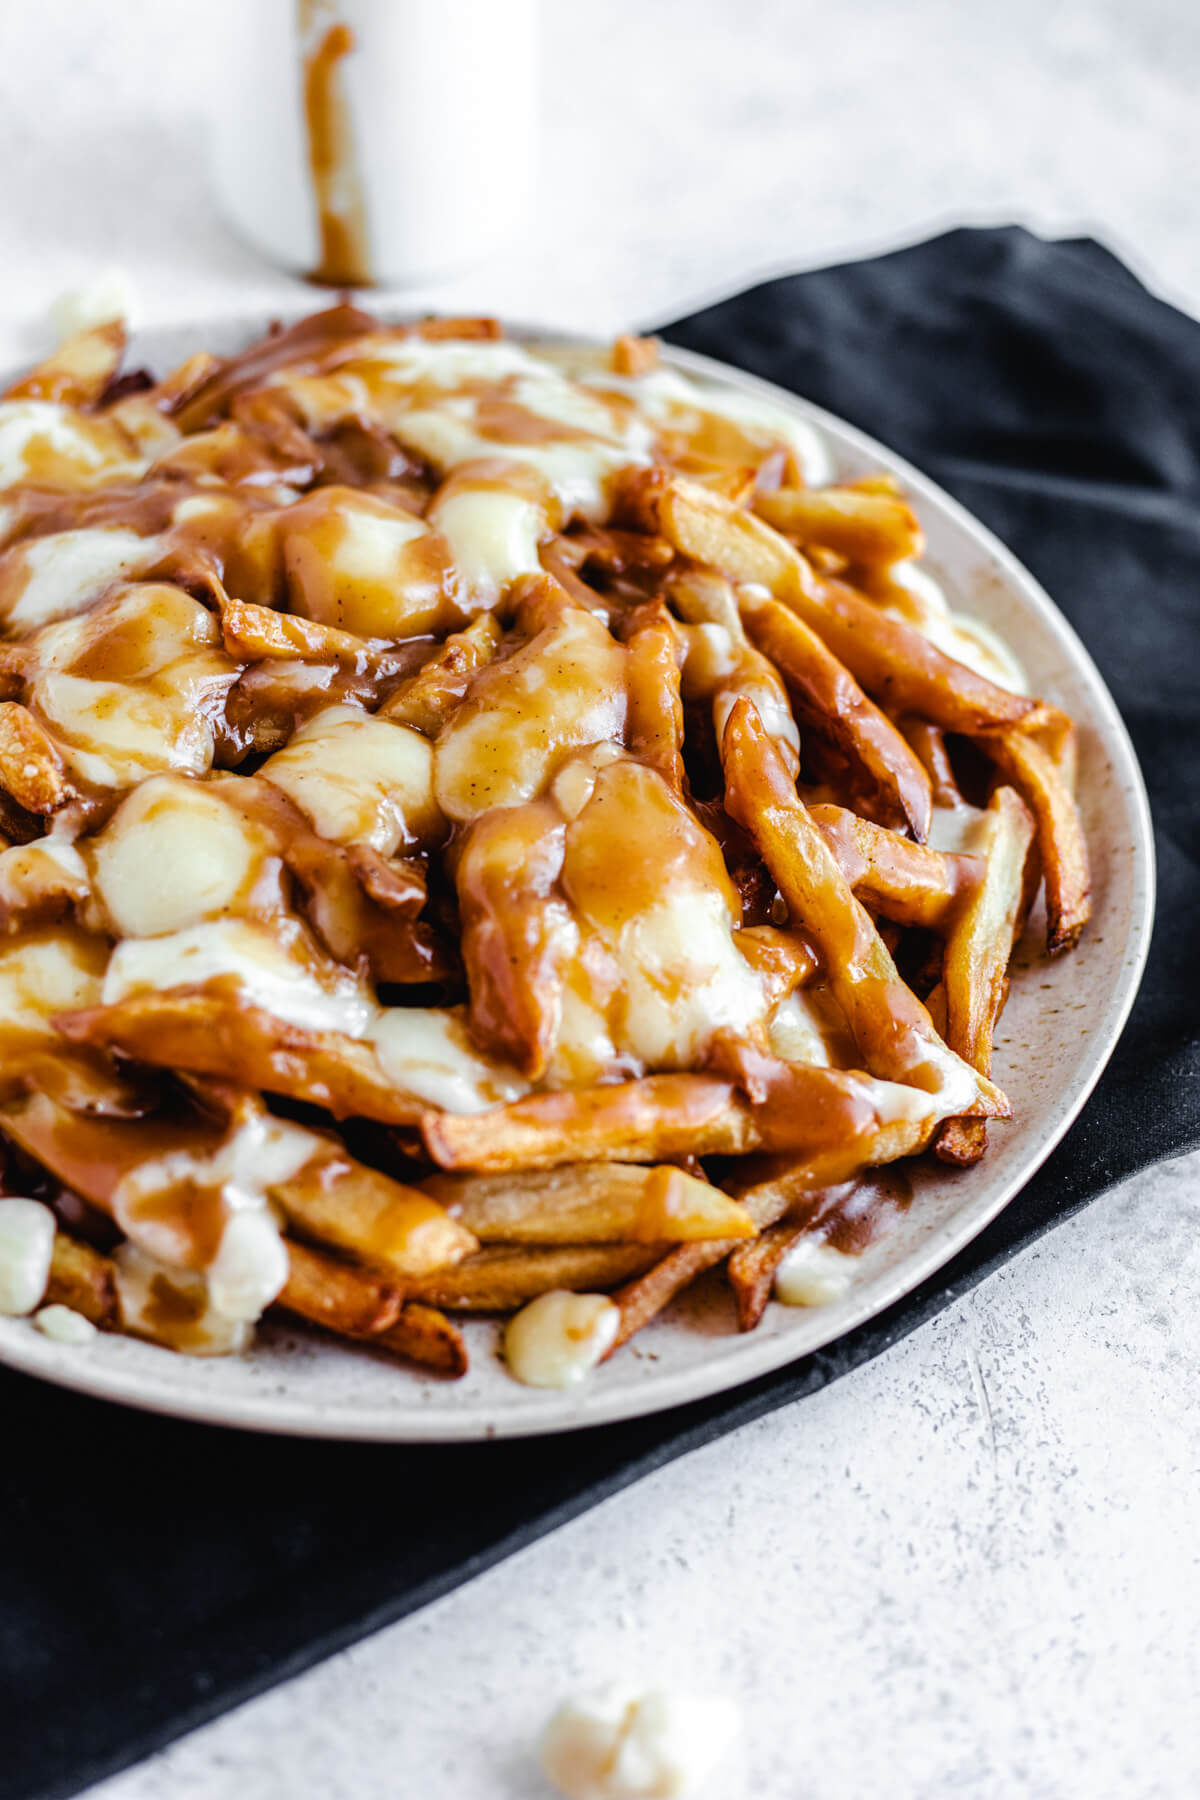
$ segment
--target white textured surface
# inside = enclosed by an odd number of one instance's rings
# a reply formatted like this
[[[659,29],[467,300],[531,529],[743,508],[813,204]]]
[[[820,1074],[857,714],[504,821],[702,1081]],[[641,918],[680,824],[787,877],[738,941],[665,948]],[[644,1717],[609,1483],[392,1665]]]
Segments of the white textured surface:
[[[436,1800],[538,1800],[531,1742],[560,1692],[618,1674],[731,1687],[748,1707],[750,1768],[740,1792],[722,1783],[722,1800],[920,1800],[945,1795],[1174,1800],[1199,1789],[1196,1482],[1200,1467],[1198,1156],[1148,1174],[1087,1210],[904,1345],[829,1391],[662,1472],[509,1564],[95,1791],[104,1800],[332,1800],[372,1793]],[[800,0],[736,7],[714,0],[609,0],[607,6],[550,5],[543,195],[526,243],[475,277],[416,297],[421,304],[490,306],[586,329],[663,316],[760,273],[897,242],[952,219],[1016,218],[1049,230],[1099,230],[1159,289],[1200,310],[1194,174],[1200,161],[1200,11],[1175,1],[851,0],[836,9]],[[132,270],[148,321],[303,301],[304,293],[229,239],[210,202],[201,147],[206,82],[219,75],[222,10],[245,0],[113,0],[103,8],[43,0],[7,11],[0,91],[1,356],[34,346],[37,310],[105,262]]]

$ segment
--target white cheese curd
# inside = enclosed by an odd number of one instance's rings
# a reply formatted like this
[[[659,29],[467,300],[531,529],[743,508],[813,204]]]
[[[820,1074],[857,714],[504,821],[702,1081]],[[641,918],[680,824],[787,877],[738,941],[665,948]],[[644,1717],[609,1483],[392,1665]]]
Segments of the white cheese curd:
[[[247,898],[265,858],[260,836],[222,796],[219,788],[171,775],[160,775],[146,780],[129,794],[96,840],[93,853],[96,888],[118,933],[124,938],[156,936],[179,931],[232,908],[239,896]]]
[[[740,1731],[740,1710],[729,1697],[663,1690],[638,1691],[616,1684],[572,1697],[559,1706],[548,1723],[540,1746],[542,1767],[563,1800],[680,1800],[704,1792],[728,1755]]]
[[[964,802],[951,806],[935,805],[932,810],[930,828],[927,840],[928,847],[944,853],[972,853],[977,849],[986,812]]]
[[[56,1228],[55,1217],[50,1208],[31,1198],[0,1198],[0,1315],[21,1316],[33,1312],[42,1300],[49,1279]]]
[[[518,493],[495,488],[465,488],[433,503],[427,516],[431,526],[442,534],[450,546],[455,569],[470,591],[473,603],[490,606],[519,575],[540,573],[538,543],[545,530],[545,511],[537,502]]]
[[[321,836],[334,843],[369,844],[384,855],[392,855],[397,849],[434,840],[444,833],[444,822],[434,797],[434,752],[428,740],[412,728],[348,705],[335,705],[322,710],[296,732],[285,747],[268,758],[259,772],[305,813]]]
[[[649,1068],[685,1068],[695,1064],[718,1028],[744,1034],[761,1018],[764,1004],[761,978],[740,953],[731,934],[731,921],[725,897],[719,890],[695,886],[670,894],[623,927],[615,952],[623,974],[622,1019],[617,1041]]]
[[[115,266],[97,272],[79,287],[63,293],[51,305],[50,316],[60,342],[88,329],[115,321],[133,322],[136,309],[136,296],[133,283],[125,271]]]
[[[383,1008],[370,1033],[377,1055],[386,1074],[399,1087],[434,1105],[455,1113],[476,1113],[526,1094],[530,1086],[515,1069],[482,1057],[473,1047],[460,1018],[447,1011],[409,1007]]]
[[[836,1003],[825,988],[796,989],[776,1004],[768,1024],[768,1041],[772,1053],[783,1061],[811,1064],[826,1067],[852,1067],[859,1059],[853,1038]]]
[[[803,1237],[782,1260],[776,1272],[774,1287],[775,1298],[786,1305],[800,1307],[821,1306],[840,1298],[852,1284],[856,1269],[856,1259],[836,1250],[819,1237]]]
[[[114,1250],[115,1278],[123,1328],[126,1332],[151,1339],[192,1355],[227,1355],[247,1349],[253,1338],[254,1324],[221,1316],[210,1303],[204,1274],[165,1265],[127,1240]]]
[[[40,1035],[53,1036],[48,1022],[53,1014],[97,1005],[101,992],[97,951],[103,955],[103,942],[67,928],[0,941],[0,1016],[9,1032],[24,1030]]]
[[[33,1323],[36,1328],[53,1341],[71,1345],[81,1345],[96,1337],[96,1327],[81,1313],[62,1304],[53,1304],[39,1310],[34,1316]]]
[[[323,970],[323,983],[276,939],[269,927],[251,920],[223,917],[160,937],[124,940],[114,950],[103,981],[103,1004],[110,1004],[139,992],[168,990],[229,975],[238,978],[247,1000],[277,1017],[303,1027],[339,1031],[360,1037],[374,1018],[377,1008],[368,988],[349,972],[333,964]]]
[[[288,1279],[288,1252],[273,1218],[264,1211],[236,1211],[224,1229],[216,1258],[207,1269],[209,1304],[221,1317],[235,1321],[255,1321],[280,1292]]]
[[[35,400],[13,400],[0,403],[0,489],[11,486],[27,478],[31,457],[42,451],[86,469],[100,469],[108,459],[100,443],[79,427],[73,409],[58,402]]]
[[[504,1333],[504,1355],[512,1375],[526,1385],[542,1388],[566,1389],[577,1385],[594,1369],[614,1343],[620,1324],[620,1309],[606,1295],[554,1290],[534,1298],[508,1321]]]
[[[111,584],[146,569],[158,552],[158,538],[145,538],[128,529],[94,527],[63,531],[17,545],[6,554],[0,574],[0,591],[5,597],[4,615],[11,629],[27,630],[74,614],[92,603]]]

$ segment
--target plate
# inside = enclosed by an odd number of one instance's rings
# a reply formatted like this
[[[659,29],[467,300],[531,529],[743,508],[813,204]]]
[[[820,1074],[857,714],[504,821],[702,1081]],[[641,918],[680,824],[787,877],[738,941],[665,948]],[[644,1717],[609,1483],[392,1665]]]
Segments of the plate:
[[[925,477],[865,435],[786,391],[701,356],[666,347],[665,360],[702,380],[762,397],[810,422],[825,437],[841,479],[884,470],[900,474],[915,502],[927,535],[926,566],[944,583],[952,605],[978,617],[1009,640],[1028,670],[1034,692],[1063,706],[1080,726],[1080,804],[1094,863],[1094,916],[1078,950],[1049,963],[1031,933],[1019,950],[996,1046],[995,1076],[1013,1102],[1014,1121],[991,1127],[988,1157],[972,1171],[915,1168],[912,1205],[891,1232],[862,1256],[851,1290],[833,1304],[803,1310],[772,1304],[757,1332],[739,1336],[719,1283],[699,1284],[575,1392],[525,1389],[510,1378],[495,1357],[499,1329],[491,1319],[467,1322],[471,1373],[450,1383],[365,1350],[268,1324],[248,1356],[198,1361],[125,1338],[101,1336],[82,1347],[54,1344],[24,1320],[0,1320],[0,1362],[48,1381],[128,1405],[219,1424],[299,1435],[382,1441],[453,1441],[557,1432],[651,1413],[731,1388],[815,1351],[892,1305],[938,1270],[984,1228],[1027,1182],[1077,1116],[1115,1047],[1139,983],[1150,939],[1154,885],[1153,838],[1143,782],[1124,725],[1089,655],[1044,591],[988,531]],[[149,331],[134,340],[131,357],[161,371],[200,344],[233,352],[262,329],[262,321],[244,319],[196,330]],[[514,326],[513,336],[569,343],[564,333]]]

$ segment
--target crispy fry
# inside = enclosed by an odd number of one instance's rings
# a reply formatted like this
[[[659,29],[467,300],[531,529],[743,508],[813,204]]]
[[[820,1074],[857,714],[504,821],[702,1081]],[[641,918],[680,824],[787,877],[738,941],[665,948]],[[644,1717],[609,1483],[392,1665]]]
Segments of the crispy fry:
[[[772,1293],[775,1275],[782,1260],[809,1228],[807,1220],[784,1220],[766,1228],[755,1240],[737,1248],[729,1257],[726,1270],[734,1296],[739,1332],[754,1330],[761,1320]]]
[[[660,599],[636,613],[633,628],[627,640],[629,705],[627,732],[630,751],[660,771],[676,792],[684,792],[683,743],[683,711],[680,696],[680,657],[675,627],[665,605]]]
[[[619,334],[614,341],[612,349],[612,365],[615,373],[626,376],[640,376],[651,372],[658,367],[660,358],[660,341],[653,337],[641,337],[628,334]]]
[[[564,1244],[623,1242],[652,1243],[750,1235],[754,1226],[743,1208],[720,1190],[672,1165],[648,1166],[608,1162],[498,1175],[439,1175],[420,1184],[482,1243]]]
[[[672,1251],[644,1274],[630,1281],[612,1295],[621,1312],[620,1325],[609,1355],[624,1344],[655,1316],[680,1292],[706,1270],[717,1265],[739,1247],[738,1239],[684,1244]],[[774,1223],[787,1204],[781,1195],[768,1188],[750,1191],[746,1197],[746,1208],[760,1232]]]
[[[856,1169],[909,1153],[926,1142],[939,1113],[933,1099],[878,1084],[860,1073],[753,1056],[743,1048],[732,1069],[736,1081],[756,1089],[753,1101],[736,1093],[733,1082],[692,1074],[650,1076],[618,1085],[538,1094],[477,1115],[427,1114],[421,1124],[427,1152],[443,1169],[497,1173],[595,1161],[657,1162],[689,1155],[740,1155],[759,1150],[791,1150],[811,1172],[809,1185],[822,1186],[845,1178]]]
[[[339,1032],[317,1031],[290,1024],[244,1001],[235,982],[224,977],[202,986],[135,995],[114,1004],[58,1016],[56,1026],[69,1042],[94,1044],[154,1066],[220,1076],[326,1108],[336,1118],[362,1116],[397,1126],[418,1123],[424,1105],[402,1091],[386,1076],[371,1045]]]
[[[1045,881],[1048,951],[1053,956],[1074,947],[1090,916],[1090,868],[1082,824],[1068,781],[1050,752],[1035,738],[1015,729],[986,736],[979,740],[1005,776],[1019,792],[1034,816]]]
[[[64,1305],[81,1314],[100,1329],[118,1331],[121,1324],[113,1263],[110,1258],[83,1241],[72,1238],[59,1229],[55,1238],[49,1279],[43,1303]]]
[[[851,889],[868,909],[900,924],[944,930],[954,915],[963,892],[977,881],[981,869],[977,856],[939,852],[911,842],[843,808],[825,803],[809,807],[810,817],[819,828]]]
[[[306,662],[335,662],[364,670],[379,658],[364,640],[336,627],[226,596],[221,606],[222,631],[225,648],[232,656],[251,661],[276,658]]]
[[[1008,963],[1023,920],[1028,887],[1025,868],[1034,842],[1035,828],[1030,813],[1014,790],[1003,786],[995,791],[980,829],[981,861],[976,879],[948,937],[942,975],[946,1009],[946,1040],[953,1049],[981,1073],[990,1075],[994,1029],[1006,996]],[[941,1160],[962,1165],[978,1160],[986,1148],[986,1123],[980,1119],[946,1121],[935,1139],[935,1151]]]
[[[46,816],[60,810],[72,794],[57,747],[27,708],[16,701],[2,701],[0,705],[0,785],[25,811]]]
[[[926,720],[911,716],[900,721],[900,728],[929,775],[934,805],[944,808],[955,808],[966,804],[958,786],[942,729]]]
[[[799,615],[869,694],[892,713],[913,712],[951,731],[970,733],[1018,722],[1035,707],[1033,701],[1010,694],[942,653],[914,627],[890,617],[842,581],[820,580],[794,546],[761,519],[697,484],[657,468],[627,477],[621,500],[627,513],[648,529],[657,531],[683,552],[722,571],[736,582],[760,584]]]
[[[565,1287],[584,1291],[610,1288],[649,1268],[661,1256],[658,1247],[626,1244],[589,1244],[545,1246],[488,1246],[448,1268],[419,1280],[403,1283],[406,1297],[453,1311],[510,1311],[543,1293]]]
[[[968,1069],[938,1037],[926,1011],[905,986],[866,911],[855,898],[834,857],[797,794],[753,708],[743,701],[732,712],[722,743],[727,782],[726,808],[753,835],[788,905],[793,923],[808,932],[822,957],[832,992],[845,1014],[869,1070],[885,1079],[909,1082],[932,1093],[970,1093],[971,1101],[956,1112],[1006,1115],[1008,1102],[985,1078]]]
[[[119,321],[113,320],[82,331],[72,336],[27,375],[6,389],[4,398],[10,400],[33,400],[85,407],[98,401],[119,369],[126,342],[125,326]]]
[[[476,672],[494,658],[503,636],[498,620],[486,612],[477,618],[461,632],[451,635],[417,673],[401,684],[380,709],[380,715],[414,727],[429,736],[435,736],[451,713],[464,697]]]
[[[336,1334],[389,1350],[455,1377],[465,1374],[469,1362],[460,1330],[429,1305],[406,1303],[400,1290],[389,1282],[293,1241],[288,1244],[289,1271],[287,1282],[275,1306]]]
[[[802,731],[809,729],[828,739],[848,761],[852,788],[882,824],[897,825],[907,822],[920,842],[928,835],[932,805],[929,779],[918,758],[889,719],[864,694],[850,674],[799,616],[774,600],[743,598],[742,615],[752,640],[783,674]]]
[[[819,545],[854,563],[886,565],[923,553],[924,535],[912,511],[899,497],[848,487],[829,487],[821,489],[783,488],[756,496],[756,511],[776,529],[805,544]]]
[[[270,1190],[294,1231],[343,1251],[392,1276],[420,1276],[457,1261],[476,1247],[473,1235],[432,1198],[336,1151],[325,1158],[319,1158],[289,1179]]]

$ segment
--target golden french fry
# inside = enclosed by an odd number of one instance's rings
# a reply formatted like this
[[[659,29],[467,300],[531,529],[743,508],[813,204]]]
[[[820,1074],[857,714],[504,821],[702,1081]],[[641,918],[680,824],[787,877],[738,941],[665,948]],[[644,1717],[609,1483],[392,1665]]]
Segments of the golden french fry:
[[[660,600],[640,609],[626,643],[629,654],[627,675],[628,705],[627,738],[630,752],[657,769],[677,792],[683,793],[685,782],[682,752],[684,730],[680,686],[680,661],[676,632],[666,605]]]
[[[898,836],[846,809],[828,804],[816,804],[809,808],[810,817],[819,828],[845,878],[858,899],[873,912],[901,924],[943,931],[955,914],[962,894],[977,881],[981,869],[978,856],[935,851]]]
[[[785,1219],[767,1228],[754,1240],[737,1248],[729,1257],[726,1271],[734,1296],[739,1331],[745,1332],[755,1329],[761,1320],[771,1296],[776,1272],[784,1257],[809,1228],[807,1220],[794,1221]]]
[[[44,815],[56,812],[71,798],[73,792],[64,772],[62,757],[47,733],[25,706],[15,701],[2,701],[0,705],[0,786],[29,813]]]
[[[609,1289],[650,1267],[661,1256],[660,1248],[642,1245],[587,1244],[544,1246],[488,1246],[448,1268],[418,1280],[405,1280],[402,1289],[408,1299],[455,1311],[510,1311],[543,1293],[563,1288],[585,1291]]]
[[[118,371],[125,350],[126,334],[122,321],[113,320],[76,333],[29,373],[6,390],[3,398],[9,400],[32,400],[84,407],[98,401]]]
[[[858,488],[837,486],[818,489],[783,488],[756,496],[755,509],[772,527],[805,545],[819,545],[854,563],[885,566],[923,553],[924,535],[914,513],[899,497]]]
[[[620,334],[615,339],[612,348],[612,366],[615,373],[626,376],[641,376],[651,372],[659,366],[660,341],[653,337],[640,337],[628,334]]]
[[[380,715],[414,727],[429,736],[435,736],[451,713],[464,697],[475,674],[494,657],[502,639],[502,627],[491,614],[483,613],[460,632],[448,637],[416,674],[401,683],[380,708]]]
[[[633,1279],[614,1293],[613,1297],[620,1310],[621,1321],[609,1355],[624,1344],[700,1274],[719,1263],[739,1247],[739,1239],[727,1239],[723,1241],[690,1243],[679,1246],[642,1275]],[[745,1197],[746,1208],[759,1231],[769,1227],[778,1219],[788,1203],[782,1195],[767,1187],[749,1190]]]
[[[243,660],[280,658],[305,662],[335,662],[364,670],[379,658],[364,640],[336,627],[226,596],[221,606],[222,634],[225,648],[232,655]]]
[[[742,600],[741,613],[751,638],[783,675],[802,731],[808,729],[829,740],[848,761],[851,790],[866,803],[882,824],[908,823],[920,842],[928,835],[932,804],[930,781],[917,756],[888,718],[867,698],[851,675],[798,615],[774,600],[749,597]]]
[[[275,1304],[278,1308],[342,1336],[399,1354],[455,1377],[465,1374],[469,1361],[460,1330],[428,1304],[406,1303],[400,1290],[391,1283],[325,1255],[294,1240],[288,1244],[289,1273],[287,1281]]]
[[[934,805],[943,808],[958,808],[966,803],[958,786],[946,744],[944,730],[926,720],[911,716],[900,721],[900,729],[925,768],[930,780]]]
[[[946,1042],[983,1075],[991,1072],[993,1033],[1006,995],[1008,963],[1023,920],[1028,889],[1026,867],[1034,842],[1035,824],[1028,810],[1014,789],[1002,787],[995,791],[979,828],[980,862],[977,879],[967,894],[947,939],[942,975],[946,1012]],[[979,1159],[986,1147],[986,1124],[981,1119],[946,1121],[935,1138],[934,1149],[941,1160],[963,1165]]]
[[[371,1044],[338,1032],[314,1030],[291,1024],[245,1001],[235,981],[223,977],[204,985],[135,995],[113,1004],[57,1016],[56,1027],[70,1042],[96,1045],[152,1066],[213,1075],[323,1107],[337,1118],[360,1116],[393,1125],[412,1125],[421,1119],[425,1105],[399,1089],[385,1073]]]
[[[912,1084],[931,1093],[971,1096],[968,1104],[953,1106],[956,1113],[1007,1116],[1008,1103],[986,1078],[969,1069],[938,1037],[926,1010],[904,984],[871,919],[850,888],[826,842],[805,808],[752,707],[742,700],[732,711],[722,742],[727,810],[752,834],[789,908],[792,922],[810,935],[824,964],[831,991],[844,1013],[869,1071],[886,1079]]]
[[[1017,729],[981,737],[981,745],[1023,798],[1034,816],[1045,882],[1047,921],[1047,949],[1052,956],[1075,946],[1090,916],[1090,868],[1082,823],[1066,776],[1052,755],[1037,739]]]
[[[270,1191],[294,1231],[343,1251],[392,1276],[420,1276],[457,1261],[477,1247],[473,1235],[431,1197],[351,1158],[332,1145],[328,1156],[315,1160],[290,1179],[273,1186]]]
[[[671,1165],[647,1166],[607,1162],[492,1175],[440,1175],[421,1182],[421,1188],[437,1200],[482,1243],[501,1242],[535,1244],[610,1242],[658,1243],[750,1235],[754,1226],[743,1208],[720,1189]]]
[[[894,714],[913,712],[951,731],[970,733],[1016,723],[1033,709],[1034,701],[1013,695],[941,653],[918,629],[888,616],[852,588],[836,580],[820,580],[796,548],[764,521],[714,492],[660,469],[637,472],[626,480],[621,499],[626,512],[646,528],[662,534],[681,551],[720,570],[736,582],[760,584],[799,615],[870,696]]]
[[[70,1237],[60,1229],[56,1235],[53,1248],[50,1275],[43,1303],[64,1305],[81,1314],[100,1329],[117,1331],[121,1324],[114,1269],[111,1259],[85,1242]]]

